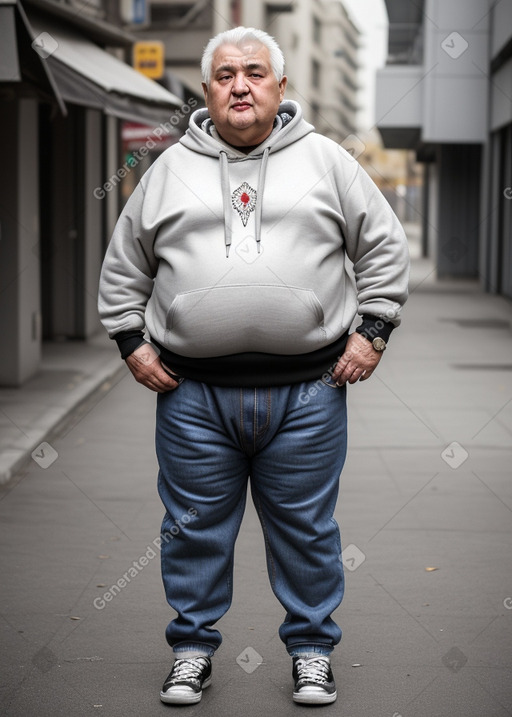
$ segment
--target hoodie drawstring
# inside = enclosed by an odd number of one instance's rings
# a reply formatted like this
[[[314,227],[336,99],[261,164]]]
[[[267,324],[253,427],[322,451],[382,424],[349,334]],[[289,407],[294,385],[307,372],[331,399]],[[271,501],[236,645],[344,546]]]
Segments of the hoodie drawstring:
[[[224,233],[226,254],[226,258],[228,258],[232,239],[232,217],[231,196],[229,180],[229,175],[227,153],[221,149],[220,156],[221,189],[223,198],[224,222]]]
[[[226,253],[226,258],[228,258],[232,240],[232,221],[233,211],[229,179],[229,172],[227,152],[224,150],[220,150],[220,164],[221,188],[223,199],[224,223],[224,234]],[[270,149],[268,146],[264,151],[262,156],[258,175],[257,198],[255,210],[255,229],[257,250],[260,254],[262,207],[263,195],[266,176],[266,171]],[[256,159],[259,157],[251,157],[247,159]]]
[[[266,170],[270,149],[268,146],[264,151],[261,161],[258,177],[257,198],[255,213],[255,228],[257,248],[257,252],[260,253],[261,227],[263,196],[266,174]]]

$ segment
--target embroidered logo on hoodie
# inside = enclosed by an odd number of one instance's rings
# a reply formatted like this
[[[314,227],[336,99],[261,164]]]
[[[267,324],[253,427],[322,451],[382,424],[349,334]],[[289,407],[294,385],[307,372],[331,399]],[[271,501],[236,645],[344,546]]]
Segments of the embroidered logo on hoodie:
[[[244,227],[246,226],[251,212],[255,210],[257,198],[257,192],[248,183],[244,182],[232,193],[232,207],[238,211]]]

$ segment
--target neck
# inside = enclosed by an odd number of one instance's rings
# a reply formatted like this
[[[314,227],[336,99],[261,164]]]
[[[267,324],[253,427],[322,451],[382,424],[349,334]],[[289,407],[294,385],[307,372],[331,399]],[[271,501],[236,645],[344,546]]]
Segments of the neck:
[[[269,130],[262,136],[260,134],[257,138],[252,137],[248,138],[247,141],[243,142],[241,137],[232,137],[231,139],[223,135],[215,128],[220,138],[226,143],[238,150],[247,154],[250,152],[266,140],[271,134],[274,128],[274,122]]]

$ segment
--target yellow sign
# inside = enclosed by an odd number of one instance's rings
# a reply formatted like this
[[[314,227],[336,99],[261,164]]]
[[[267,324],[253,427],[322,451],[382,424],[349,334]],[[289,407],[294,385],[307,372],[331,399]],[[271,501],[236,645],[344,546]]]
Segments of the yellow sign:
[[[164,44],[159,41],[149,41],[145,42],[141,41],[134,44],[133,49],[133,68],[146,76],[153,79],[158,79],[162,77],[164,73],[165,59]]]

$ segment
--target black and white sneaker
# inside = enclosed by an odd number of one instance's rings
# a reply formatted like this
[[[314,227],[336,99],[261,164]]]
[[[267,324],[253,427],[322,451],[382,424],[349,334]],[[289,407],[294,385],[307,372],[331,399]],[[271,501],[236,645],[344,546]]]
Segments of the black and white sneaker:
[[[162,702],[172,704],[193,704],[199,702],[202,696],[202,690],[211,684],[211,659],[207,656],[199,656],[192,658],[176,659],[160,693],[160,698]]]
[[[330,660],[328,656],[319,655],[305,658],[299,657],[293,657],[293,677],[295,681],[293,696],[295,702],[307,704],[328,704],[334,702],[337,697],[335,683],[330,664]]]

